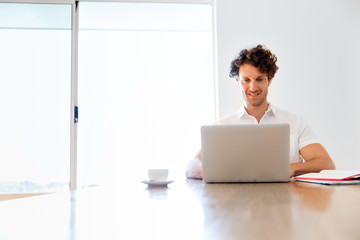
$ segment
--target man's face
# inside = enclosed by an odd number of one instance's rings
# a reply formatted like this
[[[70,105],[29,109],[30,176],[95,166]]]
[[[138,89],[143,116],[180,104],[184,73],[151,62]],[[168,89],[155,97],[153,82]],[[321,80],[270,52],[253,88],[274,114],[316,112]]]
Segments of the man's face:
[[[239,79],[236,79],[241,86],[243,98],[244,98],[246,107],[257,107],[267,103],[267,99],[268,87],[271,82],[268,78],[266,73],[261,73],[258,68],[250,64],[244,63],[246,64],[241,65],[239,71]]]

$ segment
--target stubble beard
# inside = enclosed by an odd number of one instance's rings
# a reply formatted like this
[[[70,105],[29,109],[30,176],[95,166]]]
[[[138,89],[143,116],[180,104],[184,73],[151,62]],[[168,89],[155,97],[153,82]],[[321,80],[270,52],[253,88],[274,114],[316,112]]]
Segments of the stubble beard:
[[[261,106],[266,101],[267,93],[265,92],[263,92],[259,94],[259,96],[260,98],[255,101],[253,101],[249,98],[248,97],[247,93],[245,99],[245,100],[248,106],[255,107]]]

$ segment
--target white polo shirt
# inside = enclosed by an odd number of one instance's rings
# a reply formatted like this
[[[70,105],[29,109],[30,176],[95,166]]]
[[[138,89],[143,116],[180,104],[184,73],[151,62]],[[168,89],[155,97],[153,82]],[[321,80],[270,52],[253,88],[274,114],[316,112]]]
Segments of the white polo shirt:
[[[303,117],[298,114],[287,111],[280,109],[269,103],[269,107],[262,118],[259,123],[288,123],[290,126],[290,163],[297,163],[302,161],[300,157],[299,151],[304,147],[310,144],[319,143],[319,142],[313,131],[310,126]],[[256,118],[248,114],[243,105],[239,110],[217,121],[215,124],[219,125],[236,124],[258,124]]]

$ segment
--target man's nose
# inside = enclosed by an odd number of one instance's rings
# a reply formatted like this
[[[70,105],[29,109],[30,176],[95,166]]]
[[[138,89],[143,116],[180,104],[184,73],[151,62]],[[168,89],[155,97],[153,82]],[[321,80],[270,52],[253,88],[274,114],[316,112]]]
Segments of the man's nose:
[[[257,89],[256,82],[254,81],[250,81],[249,88],[251,91],[255,91]]]

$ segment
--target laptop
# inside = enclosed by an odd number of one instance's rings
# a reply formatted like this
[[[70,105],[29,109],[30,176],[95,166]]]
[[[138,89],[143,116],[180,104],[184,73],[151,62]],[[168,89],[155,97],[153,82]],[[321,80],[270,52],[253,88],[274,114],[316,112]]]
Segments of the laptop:
[[[289,124],[246,124],[242,125],[223,125],[201,126],[201,143],[203,178],[204,182],[212,183],[241,182],[289,182],[290,138],[290,128]]]

